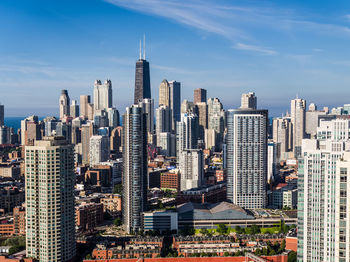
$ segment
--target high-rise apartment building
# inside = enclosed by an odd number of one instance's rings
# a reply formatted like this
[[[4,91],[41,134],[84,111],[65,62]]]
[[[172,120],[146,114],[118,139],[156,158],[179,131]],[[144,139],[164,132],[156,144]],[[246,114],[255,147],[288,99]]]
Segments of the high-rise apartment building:
[[[0,126],[3,126],[4,124],[4,105],[1,105],[0,103]]]
[[[256,97],[254,92],[250,92],[248,93],[242,94],[241,99],[241,109],[256,109],[257,107],[257,97]]]
[[[209,128],[208,127],[208,113],[207,106],[206,102],[198,102],[196,104],[199,120],[199,138],[204,141],[205,129]]]
[[[268,118],[268,110],[240,109],[235,110],[229,110],[227,114],[227,168],[228,172],[227,185],[227,200],[244,208],[264,208],[266,205],[266,192],[267,170],[267,140]]]
[[[200,88],[198,88],[194,90],[194,104],[200,103],[202,102],[206,102],[207,100],[207,90]]]
[[[146,210],[147,204],[147,141],[146,116],[140,106],[136,105],[132,105],[131,107],[127,107],[123,119],[123,180],[123,222],[127,232],[136,232],[142,230],[142,212]]]
[[[21,144],[24,145],[34,145],[34,141],[37,140],[41,139],[41,134],[40,127],[38,119],[38,117],[33,115],[21,121]]]
[[[88,124],[83,124],[81,127],[81,134],[82,152],[82,163],[85,164],[89,164],[90,158],[90,139],[93,134],[93,126],[91,122],[86,123]]]
[[[79,117],[80,113],[79,115],[79,106],[77,102],[77,100],[73,100],[71,101],[70,110],[70,116],[73,118]]]
[[[70,99],[67,90],[62,90],[61,93],[59,100],[59,109],[60,119],[64,118],[65,116],[69,116],[70,114]]]
[[[177,131],[176,140],[176,147],[177,153],[176,153],[178,160],[183,150],[188,149],[197,149],[198,141],[198,134],[199,130],[198,117],[196,114],[191,113],[187,113],[182,115],[182,118],[180,122],[177,122],[177,126],[176,131]]]
[[[76,253],[75,232],[75,218],[74,195],[75,176],[74,171],[74,159],[73,146],[68,144],[64,138],[58,137],[45,137],[42,141],[35,141],[34,146],[26,146],[25,151],[25,172],[26,214],[26,247],[27,257],[35,258],[42,262],[53,262],[70,261],[74,258]]]
[[[179,162],[179,167],[181,175],[180,189],[181,191],[200,187],[202,185],[204,178],[204,161],[203,154],[202,150],[198,149],[190,149],[188,150],[183,150],[180,155]]]
[[[169,132],[162,132],[157,134],[157,147],[161,147],[160,152],[161,155],[170,156],[175,156],[176,154],[176,138],[175,134],[173,134]]]
[[[109,123],[108,126],[113,129],[114,128],[118,126],[119,126],[120,119],[120,115],[118,110],[115,108],[109,108],[107,109],[108,123]]]
[[[139,102],[139,107],[140,105],[143,109],[143,111],[146,115],[147,132],[151,134],[153,134],[154,130],[154,99],[146,98]]]
[[[138,102],[143,100],[145,98],[151,98],[151,92],[150,75],[149,62],[146,60],[145,55],[145,49],[144,52],[143,59],[141,56],[141,46],[140,48],[140,55],[139,59],[136,63],[135,78],[135,83],[134,100],[134,104],[138,104]]]
[[[95,135],[90,137],[89,148],[90,148],[89,152],[90,160],[90,166],[98,165],[99,164],[108,160],[109,158],[110,150],[110,146],[109,137],[107,136]]]
[[[300,156],[301,150],[302,139],[306,138],[305,137],[305,115],[306,101],[303,99],[296,98],[296,99],[291,100],[291,120],[293,128],[293,151],[296,157]]]
[[[102,84],[101,80],[95,80],[94,85],[94,110],[107,110],[108,108],[112,108],[112,102],[113,104],[112,95],[112,84],[111,80],[106,79],[108,80],[105,80],[104,84]]]
[[[330,127],[325,134],[323,131],[324,127],[318,129],[319,135],[319,139],[306,139],[302,140],[302,156],[299,160],[298,183],[298,261],[349,261],[349,240],[348,236],[349,224],[347,217],[349,210],[349,196],[346,192],[349,188],[347,178],[348,155],[345,157],[344,153],[350,149],[349,134],[350,124],[349,120],[338,119],[331,121],[325,121],[324,126]]]
[[[277,150],[277,154],[280,158],[281,159],[286,160],[288,157],[286,153],[290,151],[292,151],[292,137],[293,139],[292,132],[293,132],[292,127],[291,119],[288,117],[283,117],[279,118],[274,118],[273,121],[273,141],[277,146],[278,144]]]

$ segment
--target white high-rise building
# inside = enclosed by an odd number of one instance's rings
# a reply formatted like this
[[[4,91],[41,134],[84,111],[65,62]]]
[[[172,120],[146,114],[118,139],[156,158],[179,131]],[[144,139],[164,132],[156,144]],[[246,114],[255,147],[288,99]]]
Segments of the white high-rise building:
[[[349,222],[346,215],[350,206],[347,207],[349,198],[346,193],[349,187],[346,180],[347,170],[341,169],[348,166],[348,152],[350,148],[349,132],[350,120],[337,119],[332,121],[321,121],[320,126],[317,130],[318,135],[318,139],[304,139],[302,142],[302,156],[299,160],[298,183],[298,261],[349,261],[349,239]],[[342,181],[340,180],[343,175]]]
[[[296,98],[296,99],[291,100],[291,119],[293,130],[293,151],[296,157],[300,156],[301,150],[302,139],[306,138],[305,137],[305,119],[306,101],[303,99]]]
[[[194,149],[186,150],[182,151],[180,155],[179,166],[181,177],[180,187],[181,191],[199,187],[202,185],[204,178],[204,161],[203,154],[202,150]]]
[[[99,163],[107,161],[109,159],[110,147],[109,137],[108,136],[94,135],[95,136],[91,136],[89,144],[90,151],[89,149],[90,162],[90,166],[98,165]]]
[[[257,107],[257,97],[256,97],[254,92],[250,92],[248,93],[242,94],[241,101],[241,109],[256,109]]]
[[[268,110],[241,109],[229,110],[227,114],[227,168],[228,173],[227,184],[227,197],[228,201],[245,208],[264,208],[266,205],[266,192],[267,170],[267,139],[268,117]]]
[[[175,156],[176,154],[176,135],[169,132],[162,132],[157,134],[157,147],[159,147],[161,148],[160,153],[161,155],[170,156]]]
[[[70,99],[68,95],[68,91],[66,90],[62,90],[61,93],[59,100],[59,109],[60,119],[64,118],[65,116],[69,116],[70,114]]]
[[[35,146],[25,146],[25,180],[26,208],[26,256],[34,258],[41,262],[53,262],[72,261],[76,254],[75,231],[75,222],[74,187],[75,183],[74,162],[74,153],[73,146],[68,144],[64,138],[60,137],[44,137],[44,139],[35,141]]]
[[[79,106],[77,100],[73,100],[71,101],[70,110],[70,115],[73,119],[79,117],[80,113],[79,115]]]
[[[177,126],[176,131],[177,131],[176,140],[176,147],[177,153],[176,153],[178,160],[180,156],[182,151],[186,149],[197,149],[198,141],[199,126],[198,117],[196,114],[190,113],[189,113],[182,114],[180,122],[177,122]]]
[[[104,84],[101,83],[101,80],[95,80],[94,87],[94,98],[93,96],[94,102],[94,110],[107,110],[107,109],[112,107],[113,100],[112,99],[112,84],[111,80],[105,80]]]
[[[277,155],[278,155],[280,159],[286,160],[288,157],[286,153],[290,151],[292,151],[292,143],[293,133],[291,119],[288,117],[281,117],[279,118],[274,118],[273,121],[273,141],[276,145],[279,144],[278,148],[276,149],[278,150]]]

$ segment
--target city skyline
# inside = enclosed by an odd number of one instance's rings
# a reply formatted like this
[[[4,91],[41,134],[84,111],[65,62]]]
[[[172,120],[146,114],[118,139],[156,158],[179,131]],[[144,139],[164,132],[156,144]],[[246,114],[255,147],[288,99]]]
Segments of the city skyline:
[[[219,97],[226,109],[239,107],[241,93],[252,91],[259,97],[260,106],[269,110],[274,117],[288,110],[287,102],[297,95],[321,106],[334,106],[346,103],[344,96],[332,93],[335,87],[339,94],[346,92],[348,78],[347,69],[350,63],[346,50],[349,34],[349,17],[346,11],[350,4],[340,0],[336,6],[329,1],[316,4],[298,1],[282,5],[273,1],[244,3],[223,1],[216,3],[208,0],[204,6],[193,0],[186,3],[167,1],[151,1],[147,2],[133,1],[124,2],[116,0],[104,1],[95,0],[88,3],[61,1],[49,5],[41,1],[17,4],[12,1],[2,1],[0,8],[4,14],[4,27],[2,36],[7,38],[2,41],[0,75],[3,79],[0,90],[14,89],[21,93],[21,97],[15,92],[4,92],[0,102],[6,105],[6,116],[25,116],[35,112],[40,115],[56,113],[56,95],[63,89],[69,90],[71,98],[78,100],[81,93],[92,94],[93,80],[110,78],[113,82],[115,97],[112,105],[123,112],[132,102],[134,84],[134,66],[138,57],[139,41],[146,33],[147,59],[150,63],[152,93],[156,102],[158,94],[157,88],[164,78],[181,82],[183,87],[182,99],[192,99],[192,90],[198,88],[208,89],[208,97]],[[225,96],[227,90],[232,90],[232,95]],[[26,41],[26,46],[21,45],[23,37]],[[164,16],[161,11],[168,11],[168,16]],[[236,22],[245,15],[249,17]],[[96,19],[91,20],[92,13]],[[227,15],[233,13],[233,18]]]

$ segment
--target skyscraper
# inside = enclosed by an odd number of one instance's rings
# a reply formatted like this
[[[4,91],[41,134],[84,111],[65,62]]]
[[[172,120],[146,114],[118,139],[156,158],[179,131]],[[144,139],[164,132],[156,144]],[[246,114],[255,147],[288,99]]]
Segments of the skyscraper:
[[[146,98],[139,102],[139,105],[143,108],[143,112],[146,114],[147,132],[153,134],[154,128],[154,100],[152,99]]]
[[[172,115],[172,128],[174,132],[175,130],[177,121],[180,121],[181,117],[181,83],[174,80],[170,81],[169,80],[170,92],[170,107]]]
[[[61,93],[59,100],[59,107],[60,119],[64,118],[65,116],[69,116],[70,114],[70,99],[68,95],[68,91],[66,90],[62,90]]]
[[[35,146],[26,146],[25,151],[25,163],[26,223],[26,247],[27,257],[32,257],[37,259],[42,262],[54,262],[69,261],[73,259],[76,253],[75,234],[75,219],[74,190],[75,180],[73,146],[68,144],[64,138],[58,137],[46,137],[40,141],[35,141]]]
[[[81,95],[80,98],[80,112],[81,116],[82,116],[87,119],[89,115],[89,105],[91,102],[91,97],[88,95]]]
[[[156,133],[157,135],[162,132],[171,132],[171,113],[169,107],[168,107],[164,105],[160,105],[156,110]]]
[[[1,105],[0,103],[0,126],[3,126],[4,124],[4,105]]]
[[[123,119],[123,169],[123,222],[127,232],[136,232],[142,230],[142,212],[147,208],[147,142],[146,117],[141,107],[137,105],[132,105],[131,107],[127,107]]]
[[[99,163],[107,161],[109,159],[110,147],[109,137],[107,136],[95,135],[90,137],[89,147],[90,161],[90,166],[98,165]]]
[[[194,90],[194,104],[196,104],[202,102],[206,102],[207,100],[207,90],[199,88],[198,88]]]
[[[165,78],[161,83],[159,87],[159,105],[164,105],[170,107],[171,102],[170,101],[170,86],[167,80]]]
[[[88,124],[83,124],[81,127],[81,134],[82,152],[82,163],[85,164],[89,164],[90,156],[89,158],[90,152],[90,138],[93,134],[93,126],[91,122],[86,123]]]
[[[242,94],[241,99],[241,108],[244,109],[256,109],[257,107],[257,97],[256,97],[254,92],[248,92],[250,93],[246,93]]]
[[[227,185],[227,200],[244,208],[264,208],[266,205],[266,191],[267,169],[267,140],[268,114],[267,110],[240,109],[228,110],[227,117],[227,168],[228,172]]]
[[[347,168],[349,159],[345,152],[350,148],[349,132],[350,130],[350,123],[349,119],[338,119],[327,121],[321,120],[319,127],[317,129],[317,135],[318,139],[306,139],[302,140],[302,156],[299,160],[298,181],[298,261],[349,261],[349,240],[348,236],[349,224],[348,220],[350,197],[347,192],[349,188],[347,180],[348,171]]]
[[[196,105],[197,109],[198,108],[199,124],[199,136],[201,140],[204,140],[205,129],[209,128],[208,127],[208,110],[206,102],[198,102]]]
[[[79,106],[77,102],[77,100],[72,100],[71,103],[70,109],[70,113],[71,117],[75,118],[78,117],[79,117]]]
[[[112,84],[111,80],[106,79],[103,85],[100,80],[95,80],[94,87],[94,110],[107,110],[107,109],[112,107]]]
[[[301,147],[302,141],[305,137],[305,115],[306,101],[303,99],[296,98],[296,99],[291,100],[291,119],[293,130],[293,151],[296,157],[298,157],[301,153]]]
[[[145,47],[144,49],[143,58],[142,60],[141,53],[141,42],[140,45],[140,55],[139,59],[136,63],[135,80],[134,102],[134,104],[138,104],[138,102],[143,100],[145,98],[151,98],[151,93],[150,74],[149,63],[146,59],[145,52]]]
[[[288,157],[286,153],[292,150],[292,128],[291,119],[288,117],[283,117],[279,118],[274,118],[273,121],[273,142],[277,145],[278,143],[278,150],[277,154],[281,159],[286,160]]]
[[[198,116],[195,114],[191,113],[187,113],[182,115],[182,118],[180,122],[177,122],[176,135],[176,148],[177,152],[176,154],[178,159],[178,161],[183,150],[188,149],[197,149],[199,133],[199,129]]]
[[[107,109],[108,119],[109,125],[108,126],[112,128],[112,129],[118,126],[119,126],[120,119],[120,115],[118,110],[115,108],[109,108]]]

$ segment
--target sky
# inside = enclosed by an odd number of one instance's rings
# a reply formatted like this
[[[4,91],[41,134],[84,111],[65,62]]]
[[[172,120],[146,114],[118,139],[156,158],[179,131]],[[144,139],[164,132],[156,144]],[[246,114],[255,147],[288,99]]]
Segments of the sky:
[[[0,103],[5,104],[5,116],[58,115],[58,101],[61,89],[67,89],[71,99],[78,99],[81,94],[92,94],[94,79],[111,79],[113,86],[113,103],[122,113],[133,101],[135,63],[139,54],[139,40],[146,36],[146,58],[150,63],[152,95],[158,105],[158,87],[163,79],[180,81],[182,85],[182,99],[193,100],[193,90],[198,87],[207,89],[209,97],[218,97],[226,109],[239,107],[241,93],[254,91],[258,98],[258,107],[269,109],[271,115],[280,115],[289,108],[290,100],[297,96],[317,104],[319,108],[326,106],[339,106],[350,102],[350,1],[281,0],[277,1],[193,0],[180,1],[170,0],[51,0],[0,0]]]

